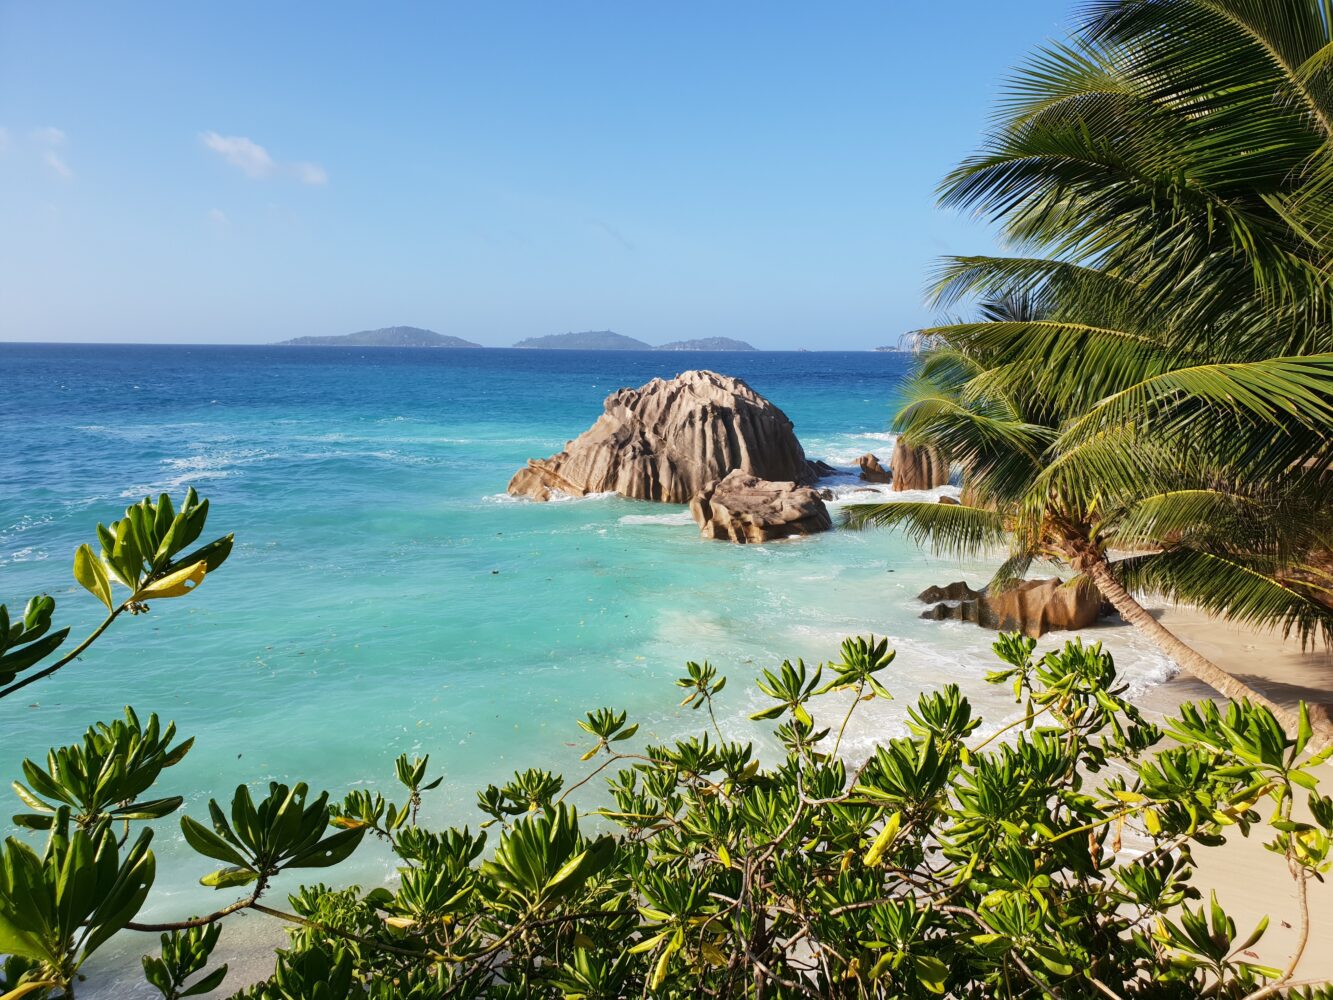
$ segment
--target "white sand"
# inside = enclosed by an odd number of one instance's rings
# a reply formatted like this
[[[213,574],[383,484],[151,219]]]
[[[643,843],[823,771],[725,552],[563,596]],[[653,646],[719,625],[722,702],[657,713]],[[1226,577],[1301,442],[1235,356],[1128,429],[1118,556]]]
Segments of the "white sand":
[[[1248,629],[1212,619],[1192,609],[1169,609],[1162,612],[1159,619],[1188,644],[1277,703],[1294,707],[1302,698],[1313,705],[1333,703],[1333,652],[1303,653],[1297,643],[1270,632]],[[1265,914],[1270,918],[1270,926],[1251,957],[1266,965],[1285,967],[1296,944],[1299,920],[1296,892],[1284,858],[1263,848],[1262,830],[1254,829],[1248,839],[1235,832],[1221,848],[1194,850],[1199,866],[1196,884],[1207,900],[1209,890],[1215,890],[1222,905],[1235,920],[1239,937],[1243,940]],[[1295,978],[1333,980],[1333,884],[1312,881],[1309,886],[1311,921],[1309,941]],[[1182,702],[1215,697],[1211,689],[1183,674],[1148,692],[1139,703],[1150,713],[1170,712]],[[1320,768],[1321,793],[1333,793],[1333,763]]]

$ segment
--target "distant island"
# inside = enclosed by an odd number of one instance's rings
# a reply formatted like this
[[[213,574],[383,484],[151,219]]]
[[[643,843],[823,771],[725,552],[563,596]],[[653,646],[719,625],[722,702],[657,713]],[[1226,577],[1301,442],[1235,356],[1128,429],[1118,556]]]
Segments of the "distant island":
[[[643,341],[607,330],[563,333],[529,338],[519,341],[513,347],[525,349],[608,351],[756,351],[753,346],[743,341],[724,337],[714,337],[675,341],[655,347]],[[276,346],[302,346],[483,349],[483,345],[453,336],[443,335],[427,329],[407,326],[394,326],[340,335],[299,337],[279,342]]]
[[[528,338],[520,341],[513,346],[517,348],[533,349],[606,350],[624,351],[633,350],[653,350],[652,346],[642,341],[613,332],[609,330],[599,331],[571,332]]]
[[[456,337],[441,334],[425,329],[407,326],[395,326],[334,336],[304,336],[280,342],[277,346],[317,346],[462,348],[473,349],[482,347],[482,345]]]
[[[729,338],[719,337],[675,341],[655,347],[645,342],[610,331],[595,331],[573,332],[528,338],[515,344],[515,348],[534,349],[547,349],[621,351],[756,351],[753,346],[745,342]]]
[[[704,338],[670,342],[659,346],[655,349],[665,351],[756,351],[755,347],[744,341],[723,337]]]

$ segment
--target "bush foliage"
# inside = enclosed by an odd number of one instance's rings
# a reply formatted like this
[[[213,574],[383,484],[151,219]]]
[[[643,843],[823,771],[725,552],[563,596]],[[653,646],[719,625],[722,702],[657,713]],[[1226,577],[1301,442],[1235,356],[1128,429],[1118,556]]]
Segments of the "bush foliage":
[[[232,994],[238,1000],[322,1000],[467,997],[936,997],[1333,998],[1333,987],[1301,983],[1299,965],[1309,932],[1308,891],[1328,871],[1333,800],[1318,791],[1317,769],[1333,748],[1313,753],[1306,710],[1298,733],[1287,735],[1267,710],[1247,703],[1187,705],[1158,728],[1127,701],[1109,652],[1077,641],[1038,656],[1035,639],[1001,634],[990,681],[1013,690],[1014,720],[988,730],[955,684],[921,695],[907,711],[908,735],[887,740],[855,766],[839,752],[851,718],[868,701],[889,697],[894,653],[885,639],[849,638],[828,664],[783,663],[757,680],[770,704],[752,718],[776,725],[777,750],[725,739],[714,717],[714,698],[726,682],[710,664],[687,664],[681,706],[706,709],[709,721],[695,736],[642,746],[626,713],[602,708],[581,719],[588,772],[575,782],[536,767],[478,792],[479,826],[433,829],[419,821],[423,796],[439,786],[426,758],[396,761],[397,797],[357,789],[338,802],[299,785],[239,786],[229,802],[177,820],[186,842],[201,858],[202,883],[234,897],[213,913],[158,925],[136,920],[154,884],[153,830],[183,803],[154,789],[192,748],[171,726],[133,712],[90,728],[81,741],[24,762],[16,824],[45,842],[10,837],[0,867],[0,995],[6,1000],[74,997],[86,959],[116,934],[155,933],[161,947],[142,961],[146,980],[168,1000],[216,991],[229,973],[211,959],[229,917],[248,909],[288,922],[291,936],[270,979]],[[1196,854],[1235,836],[1261,836],[1290,869],[1299,947],[1281,966],[1263,967],[1251,956],[1267,925],[1238,928],[1217,898],[1202,899],[1191,883]],[[192,496],[175,515],[166,497],[131,508],[164,528],[138,542],[137,557],[117,563],[118,527],[104,532],[101,557],[131,594],[107,610],[146,611],[145,591],[172,597],[170,579],[206,560],[175,557],[167,526],[201,506]],[[397,877],[373,888],[296,885],[293,870],[332,867],[349,857],[368,836],[385,841],[397,859]],[[11,646],[28,644],[26,622],[6,628]],[[602,803],[580,815],[570,795]],[[75,575],[90,577],[82,548]]]

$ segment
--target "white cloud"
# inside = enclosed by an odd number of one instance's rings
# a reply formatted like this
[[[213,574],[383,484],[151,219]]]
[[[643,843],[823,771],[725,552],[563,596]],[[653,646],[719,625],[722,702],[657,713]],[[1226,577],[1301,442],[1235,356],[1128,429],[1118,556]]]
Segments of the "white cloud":
[[[45,146],[59,146],[64,144],[66,140],[66,134],[60,129],[53,126],[48,126],[32,130],[32,138],[38,143]]]
[[[71,179],[73,176],[73,171],[55,151],[51,150],[47,150],[43,155],[43,159],[48,168],[60,177],[64,179]]]
[[[327,173],[320,165],[310,162],[279,163],[263,147],[246,136],[224,136],[214,131],[200,133],[200,140],[208,148],[252,179],[265,179],[279,174],[290,175],[302,183],[313,185],[321,185],[327,182]]]
[[[275,162],[264,148],[246,137],[232,136],[224,136],[212,131],[201,133],[200,137],[204,145],[224,158],[227,162],[236,167],[251,178],[263,178],[272,174],[275,168]]]
[[[228,217],[224,211],[218,208],[214,208],[209,211],[208,216],[209,220],[214,224],[220,226],[225,226],[229,225],[230,221]]]

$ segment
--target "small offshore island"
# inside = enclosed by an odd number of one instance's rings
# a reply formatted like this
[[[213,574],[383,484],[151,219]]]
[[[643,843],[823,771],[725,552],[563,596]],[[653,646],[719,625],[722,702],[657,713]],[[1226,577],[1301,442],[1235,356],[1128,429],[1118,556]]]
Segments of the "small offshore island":
[[[642,341],[607,330],[563,333],[524,339],[512,346],[524,349],[619,351],[754,352],[757,348],[744,341],[723,337],[714,337],[673,341],[655,347]],[[422,328],[407,326],[393,326],[341,335],[323,336],[303,336],[278,342],[275,346],[322,347],[359,347],[485,349],[485,345]]]
[[[515,344],[515,348],[532,349],[622,351],[756,351],[754,347],[746,342],[730,338],[719,337],[674,341],[654,347],[646,342],[610,331],[571,332],[524,339]]]
[[[326,336],[303,336],[279,342],[276,346],[388,347],[420,347],[462,349],[481,349],[482,345],[456,337],[440,334],[430,330],[408,326],[395,326],[372,330],[366,330],[344,335]]]

